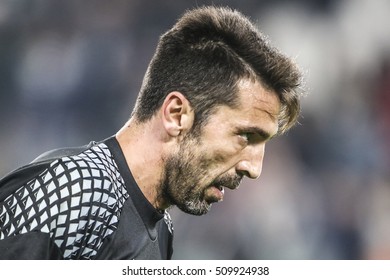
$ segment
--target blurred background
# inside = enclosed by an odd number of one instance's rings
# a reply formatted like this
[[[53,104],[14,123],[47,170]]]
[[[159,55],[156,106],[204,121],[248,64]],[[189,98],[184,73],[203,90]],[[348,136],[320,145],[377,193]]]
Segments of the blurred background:
[[[175,21],[186,9],[207,4],[227,5],[248,15],[279,49],[296,59],[305,72],[308,95],[304,100],[300,124],[283,137],[271,141],[267,148],[262,177],[255,181],[246,180],[236,192],[225,191],[225,202],[214,206],[208,215],[196,217],[183,214],[176,209],[171,210],[175,228],[174,259],[390,259],[390,4],[389,0],[285,0],[175,1],[171,0],[157,1],[132,0],[126,1],[100,1],[0,0],[0,178],[19,166],[29,162],[42,152],[64,146],[78,146],[113,135],[129,117],[145,71],[153,53],[159,36],[173,25]]]

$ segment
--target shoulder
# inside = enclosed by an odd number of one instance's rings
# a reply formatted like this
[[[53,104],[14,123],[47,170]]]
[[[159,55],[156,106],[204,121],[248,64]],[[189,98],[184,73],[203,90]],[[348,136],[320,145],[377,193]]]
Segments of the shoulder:
[[[62,157],[70,156],[81,153],[96,143],[92,142],[88,145],[79,147],[69,148],[64,148],[53,150],[46,152],[39,156],[34,160],[30,163],[15,170],[3,177],[0,181],[0,201],[3,200],[14,192],[19,188],[24,185],[34,180],[42,175],[47,173],[48,169],[52,168],[52,166],[56,167],[55,163]]]
[[[115,231],[121,210],[128,197],[125,185],[108,148],[103,144],[98,144],[82,150],[77,154],[63,155],[59,158],[45,157],[35,162],[23,171],[16,172],[14,177],[18,178],[33,166],[39,166],[28,179],[23,182],[13,183],[13,190],[0,204],[0,218],[2,238],[34,231],[50,233],[52,239],[64,254],[64,258],[90,258],[95,254],[103,239]],[[88,243],[90,238],[94,240],[93,245]],[[90,244],[84,249],[84,243]],[[27,221],[24,217],[28,217]]]
[[[60,193],[62,200],[68,196],[82,196],[82,201],[86,202],[117,203],[119,198],[124,199],[125,185],[110,151],[107,146],[103,144],[99,144],[91,147],[75,155],[62,157],[52,162],[40,176],[39,180],[45,185],[49,193],[52,188]]]

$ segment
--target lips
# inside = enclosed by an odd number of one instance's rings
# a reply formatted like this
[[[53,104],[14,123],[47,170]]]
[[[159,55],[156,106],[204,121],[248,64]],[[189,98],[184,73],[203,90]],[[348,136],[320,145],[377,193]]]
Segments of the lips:
[[[213,203],[222,201],[224,197],[224,190],[223,186],[210,185],[205,191],[205,200],[209,203]]]
[[[224,189],[227,188],[232,190],[237,189],[241,181],[242,177],[238,176],[223,176],[225,177],[221,177],[216,180],[211,184],[209,186],[205,191],[205,200],[209,203],[218,202],[223,200],[224,196]]]
[[[216,188],[218,188],[223,194],[224,192],[224,187],[222,186],[216,186]]]

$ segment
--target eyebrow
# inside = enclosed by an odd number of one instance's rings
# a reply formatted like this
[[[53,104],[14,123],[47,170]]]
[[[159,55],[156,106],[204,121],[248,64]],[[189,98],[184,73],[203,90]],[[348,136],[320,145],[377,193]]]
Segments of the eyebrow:
[[[263,138],[265,140],[269,140],[276,136],[278,134],[276,133],[273,135],[272,135],[268,132],[261,128],[253,126],[249,126],[251,127],[239,128],[239,132],[251,133],[256,134]]]

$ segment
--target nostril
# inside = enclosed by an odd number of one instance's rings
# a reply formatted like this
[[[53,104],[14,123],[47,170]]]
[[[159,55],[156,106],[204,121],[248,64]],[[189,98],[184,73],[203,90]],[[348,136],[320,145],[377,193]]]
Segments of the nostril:
[[[244,170],[241,170],[237,171],[237,172],[240,177],[244,177],[245,176],[249,178],[251,178],[249,171]]]

